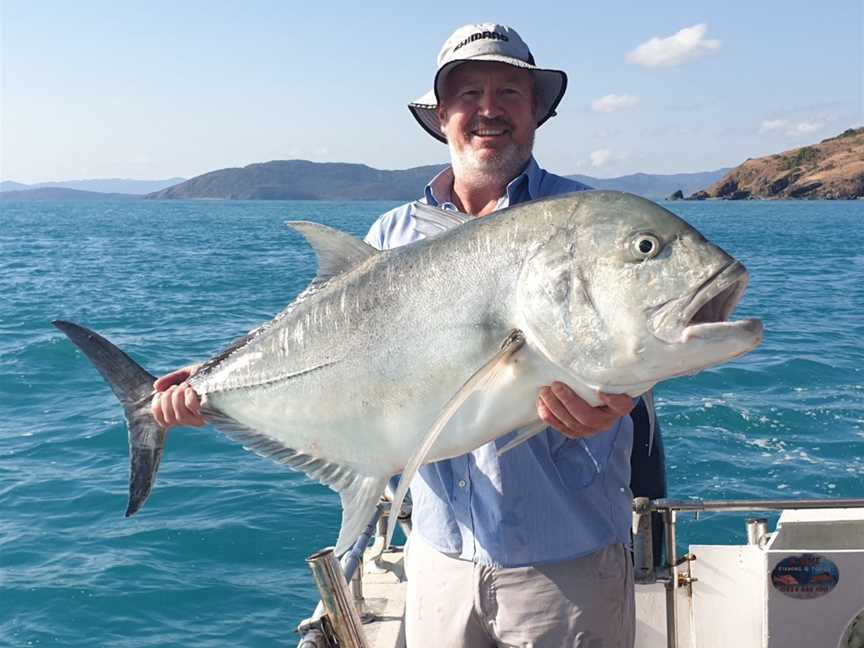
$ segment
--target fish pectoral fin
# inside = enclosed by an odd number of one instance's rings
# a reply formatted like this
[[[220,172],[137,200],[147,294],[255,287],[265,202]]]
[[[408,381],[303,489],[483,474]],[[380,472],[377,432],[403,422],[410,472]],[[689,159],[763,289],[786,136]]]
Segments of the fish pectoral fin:
[[[656,412],[654,404],[654,400],[653,389],[650,389],[641,395],[642,398],[646,407],[646,411],[648,416],[649,424],[648,456],[650,456],[653,450],[656,425]]]
[[[390,477],[360,476],[358,475],[348,487],[339,492],[342,505],[342,517],[340,530],[335,549],[335,554],[339,556],[352,547],[359,536],[369,524],[372,519]]]
[[[442,409],[420,446],[403,469],[391,506],[391,511],[399,512],[412,480],[448,422],[473,393],[482,389],[501,374],[509,365],[513,357],[525,344],[525,338],[521,331],[514,329],[504,340],[499,351],[484,365],[473,374],[448,401]],[[385,547],[389,546],[398,518],[398,514],[389,516]]]
[[[471,216],[456,211],[446,210],[428,205],[419,201],[415,201],[412,205],[415,210],[414,216],[417,230],[429,238],[450,230],[472,219]]]
[[[527,441],[541,432],[548,426],[544,421],[536,421],[516,430],[516,434],[511,440],[501,447],[497,449],[497,456],[500,457],[511,450]]]
[[[349,234],[321,224],[307,221],[286,221],[286,225],[303,236],[316,253],[318,266],[317,275],[313,281],[314,286],[319,287],[335,276],[353,269],[369,258],[379,253],[375,248]]]

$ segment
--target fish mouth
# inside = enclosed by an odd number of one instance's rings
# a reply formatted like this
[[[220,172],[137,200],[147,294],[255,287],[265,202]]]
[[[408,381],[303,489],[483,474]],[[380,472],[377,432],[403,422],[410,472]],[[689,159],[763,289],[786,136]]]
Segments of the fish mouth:
[[[761,321],[752,319],[730,321],[730,317],[744,293],[748,283],[748,274],[745,267],[738,261],[732,261],[715,272],[691,293],[666,305],[657,311],[652,319],[655,336],[669,343],[687,343],[698,339],[706,341],[719,341],[731,338],[749,338],[748,350],[761,340],[762,326]]]
[[[728,320],[744,293],[748,283],[748,274],[741,262],[735,261],[720,270],[707,280],[693,293],[690,303],[682,313],[682,320],[685,322],[681,341],[686,342],[693,338],[715,337],[718,333],[723,333],[740,326],[749,320],[734,322]]]

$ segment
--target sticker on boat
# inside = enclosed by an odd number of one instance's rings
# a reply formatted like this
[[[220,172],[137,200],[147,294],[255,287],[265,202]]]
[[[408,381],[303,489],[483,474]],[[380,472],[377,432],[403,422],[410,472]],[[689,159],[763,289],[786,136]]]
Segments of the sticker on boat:
[[[839,572],[836,565],[826,557],[815,554],[802,554],[784,558],[773,569],[771,575],[772,583],[775,589],[787,596],[798,599],[809,599],[821,597],[833,590],[839,580]]]

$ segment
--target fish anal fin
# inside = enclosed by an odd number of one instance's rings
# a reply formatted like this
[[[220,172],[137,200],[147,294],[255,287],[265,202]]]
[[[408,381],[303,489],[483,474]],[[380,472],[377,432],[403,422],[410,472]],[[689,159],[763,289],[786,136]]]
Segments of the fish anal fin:
[[[403,469],[399,484],[392,501],[391,510],[398,512],[407,493],[410,483],[439,437],[441,432],[463,404],[477,391],[482,389],[507,369],[513,356],[525,345],[523,332],[513,329],[504,340],[499,351],[466,381],[444,406],[417,450]],[[385,546],[389,546],[396,525],[398,514],[389,517]]]
[[[361,533],[365,530],[371,519],[389,480],[389,477],[358,476],[351,484],[340,492],[342,507],[342,517],[340,530],[335,549],[335,554],[339,556],[352,547]]]
[[[246,426],[209,405],[202,404],[202,414],[222,432],[251,451],[294,469],[339,493],[342,504],[342,522],[336,546],[336,555],[340,554],[350,548],[368,524],[379,500],[385,489],[389,476],[366,475],[346,465],[331,461],[307,451],[290,448],[280,440]]]

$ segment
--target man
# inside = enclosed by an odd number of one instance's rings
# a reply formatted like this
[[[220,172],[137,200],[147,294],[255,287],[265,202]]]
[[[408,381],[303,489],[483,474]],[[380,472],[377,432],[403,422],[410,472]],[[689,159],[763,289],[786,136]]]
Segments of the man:
[[[630,463],[633,401],[625,395],[600,395],[604,405],[592,408],[563,383],[555,383],[540,390],[537,401],[538,416],[552,427],[498,458],[494,442],[461,457],[424,466],[412,484],[413,526],[407,557],[406,635],[408,647],[577,646],[631,647],[634,630],[632,566],[628,551],[631,518]],[[587,188],[583,185],[543,171],[532,156],[535,130],[552,116],[566,89],[565,72],[538,68],[526,44],[512,28],[493,24],[462,26],[444,43],[432,91],[408,106],[425,131],[449,146],[452,165],[433,179],[425,190],[424,203],[481,217],[520,202]],[[153,402],[154,415],[161,425],[202,424],[196,395],[184,383],[188,368],[159,379],[154,387],[163,394]],[[365,240],[379,249],[390,248],[420,240],[411,203],[384,214],[371,228]]]

